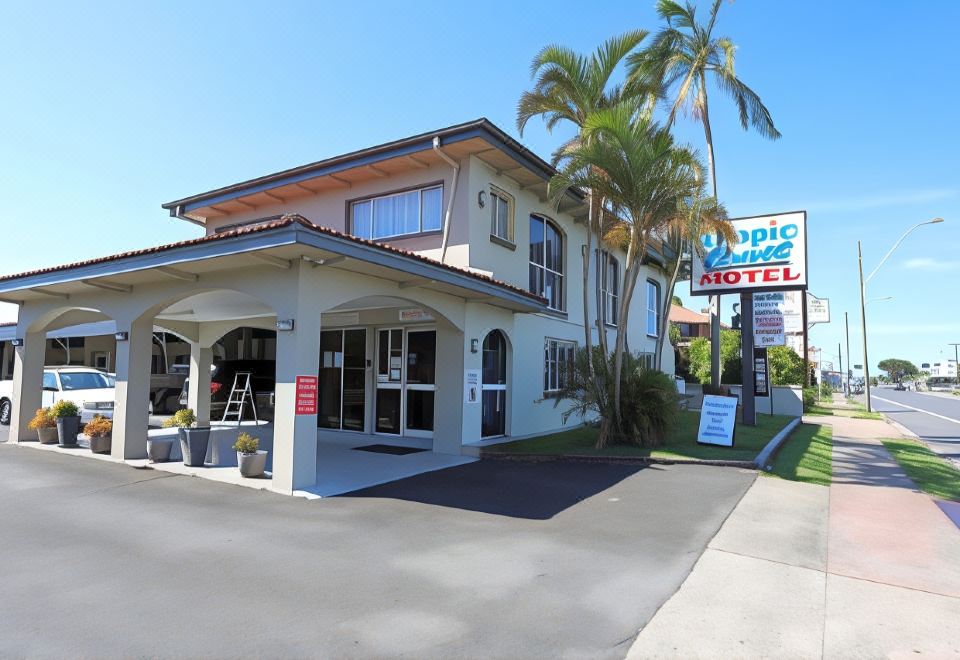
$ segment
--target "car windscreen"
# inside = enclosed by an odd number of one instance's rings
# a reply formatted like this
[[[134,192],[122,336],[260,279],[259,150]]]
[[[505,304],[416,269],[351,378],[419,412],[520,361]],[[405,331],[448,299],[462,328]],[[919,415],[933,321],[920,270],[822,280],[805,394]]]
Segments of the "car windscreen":
[[[111,387],[108,378],[102,374],[90,372],[60,372],[60,379],[63,391],[107,388]]]

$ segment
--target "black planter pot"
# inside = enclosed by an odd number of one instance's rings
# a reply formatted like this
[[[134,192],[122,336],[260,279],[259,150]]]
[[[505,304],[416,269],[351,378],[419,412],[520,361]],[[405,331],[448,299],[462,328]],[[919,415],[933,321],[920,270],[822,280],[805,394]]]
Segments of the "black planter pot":
[[[204,465],[209,441],[210,427],[200,427],[196,428],[179,428],[179,436],[184,465],[195,467],[203,467]]]
[[[59,446],[64,447],[73,447],[77,446],[77,437],[80,431],[81,416],[71,416],[69,417],[58,417],[56,421],[59,442]]]

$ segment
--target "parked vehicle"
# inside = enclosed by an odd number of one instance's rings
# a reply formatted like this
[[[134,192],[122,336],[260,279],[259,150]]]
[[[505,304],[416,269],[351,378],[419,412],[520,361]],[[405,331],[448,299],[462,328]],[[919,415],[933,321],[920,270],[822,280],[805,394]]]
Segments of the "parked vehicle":
[[[255,399],[258,420],[273,420],[275,389],[275,360],[226,360],[214,364],[210,383],[211,401],[211,420],[217,420],[222,418],[234,381],[235,375],[239,372],[252,372],[251,385]],[[180,406],[188,406],[189,377],[184,383],[180,398]],[[253,419],[253,413],[248,406],[244,413],[244,419]]]
[[[107,374],[94,368],[65,366],[49,366],[44,368],[43,380],[42,407],[50,407],[60,400],[74,401],[80,409],[81,423],[89,422],[98,414],[109,419],[113,418],[115,395],[115,379],[112,374]],[[10,425],[13,401],[12,381],[1,381],[0,386],[0,425]],[[147,405],[152,410],[152,401]]]

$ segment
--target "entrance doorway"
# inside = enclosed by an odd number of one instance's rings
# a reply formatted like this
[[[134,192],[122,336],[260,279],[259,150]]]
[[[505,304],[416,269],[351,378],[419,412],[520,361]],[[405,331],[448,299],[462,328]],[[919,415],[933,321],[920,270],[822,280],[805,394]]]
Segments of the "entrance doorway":
[[[317,427],[364,432],[365,410],[366,329],[321,330],[319,381],[319,412],[317,420]]]
[[[493,330],[484,339],[482,351],[482,382],[481,391],[482,403],[481,436],[485,438],[506,435],[507,359],[506,339],[500,330]]]
[[[436,330],[391,328],[377,330],[377,369],[375,405],[375,433],[429,438],[433,436],[436,359]]]

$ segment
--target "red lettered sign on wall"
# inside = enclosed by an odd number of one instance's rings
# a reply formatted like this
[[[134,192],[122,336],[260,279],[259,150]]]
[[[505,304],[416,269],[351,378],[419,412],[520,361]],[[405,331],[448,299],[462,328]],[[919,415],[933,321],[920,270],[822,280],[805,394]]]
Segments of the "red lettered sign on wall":
[[[295,415],[313,415],[317,414],[318,389],[318,376],[297,375],[296,378],[296,390]]]

